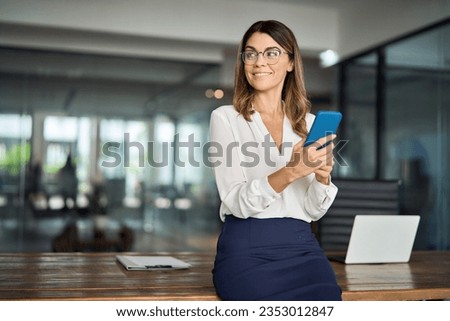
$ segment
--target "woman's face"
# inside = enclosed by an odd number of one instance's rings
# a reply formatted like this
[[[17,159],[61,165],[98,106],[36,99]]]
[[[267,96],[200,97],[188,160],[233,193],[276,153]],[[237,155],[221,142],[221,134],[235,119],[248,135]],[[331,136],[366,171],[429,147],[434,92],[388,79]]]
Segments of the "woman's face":
[[[257,92],[279,91],[281,93],[287,72],[293,71],[293,62],[290,61],[289,56],[281,46],[271,37],[268,34],[257,32],[256,31],[248,40],[244,50],[253,50],[259,53],[256,61],[253,65],[245,64],[244,67],[244,71],[248,82],[254,89]],[[268,62],[262,53],[269,49],[273,49],[275,48],[282,52],[277,63],[271,64],[273,62],[266,63]]]

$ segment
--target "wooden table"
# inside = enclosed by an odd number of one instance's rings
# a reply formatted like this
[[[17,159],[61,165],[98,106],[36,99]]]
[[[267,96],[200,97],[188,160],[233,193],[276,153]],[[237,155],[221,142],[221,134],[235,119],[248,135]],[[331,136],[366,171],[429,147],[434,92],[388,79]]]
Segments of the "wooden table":
[[[9,253],[0,255],[0,300],[206,300],[218,300],[213,287],[211,275],[214,253],[158,253],[162,255],[171,255],[192,264],[192,268],[185,270],[159,271],[127,271],[115,259],[116,253]],[[425,300],[450,298],[450,251],[444,252],[431,251],[413,253],[410,263],[406,264],[356,265],[344,265],[340,263],[332,263],[343,291],[343,300]]]
[[[391,301],[396,300],[441,300],[450,298],[450,251],[425,251],[423,252],[413,252],[409,263],[383,264],[376,264],[372,265],[364,264],[347,265],[340,263],[333,262],[332,264],[337,276],[337,279],[343,291],[343,300],[369,300],[374,301],[387,300]]]

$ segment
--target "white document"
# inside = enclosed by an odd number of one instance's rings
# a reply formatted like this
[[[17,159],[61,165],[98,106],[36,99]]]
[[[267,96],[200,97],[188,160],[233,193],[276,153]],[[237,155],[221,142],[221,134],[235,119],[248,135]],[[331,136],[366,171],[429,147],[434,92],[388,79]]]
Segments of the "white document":
[[[187,269],[191,267],[190,264],[183,261],[170,256],[135,256],[127,255],[129,256],[121,255],[115,256],[119,262],[128,270],[159,270],[182,269]]]

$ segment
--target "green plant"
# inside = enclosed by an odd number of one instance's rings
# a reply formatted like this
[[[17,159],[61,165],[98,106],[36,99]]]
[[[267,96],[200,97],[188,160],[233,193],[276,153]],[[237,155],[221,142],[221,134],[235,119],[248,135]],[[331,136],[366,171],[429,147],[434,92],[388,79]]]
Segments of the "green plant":
[[[31,151],[30,144],[26,143],[27,144],[17,144],[12,146],[6,153],[5,157],[0,160],[0,169],[5,170],[12,176],[18,176],[22,168],[29,162],[30,158]]]

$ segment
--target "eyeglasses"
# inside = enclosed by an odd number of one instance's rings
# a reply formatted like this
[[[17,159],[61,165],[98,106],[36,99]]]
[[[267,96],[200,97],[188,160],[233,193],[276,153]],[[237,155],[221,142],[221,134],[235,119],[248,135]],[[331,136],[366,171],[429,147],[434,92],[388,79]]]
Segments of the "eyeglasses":
[[[274,49],[272,48],[273,49],[268,49],[263,52],[258,52],[254,50],[245,50],[245,51],[241,53],[243,62],[248,65],[252,65],[256,63],[260,54],[264,57],[267,63],[267,64],[272,65],[277,63],[278,62],[280,57],[283,53],[287,54],[289,53],[283,51],[283,52],[278,49]]]

